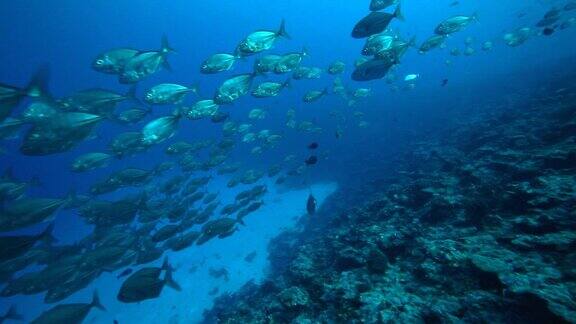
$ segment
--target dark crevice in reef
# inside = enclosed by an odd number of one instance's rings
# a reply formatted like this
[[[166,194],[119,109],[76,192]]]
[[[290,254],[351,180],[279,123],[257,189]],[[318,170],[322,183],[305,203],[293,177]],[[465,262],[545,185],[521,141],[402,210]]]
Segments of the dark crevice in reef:
[[[532,99],[526,98],[521,105],[498,112],[492,111],[476,117],[470,123],[415,144],[410,153],[394,163],[402,167],[378,180],[369,181],[365,187],[353,191],[345,186],[332,196],[315,218],[304,220],[300,226],[275,238],[269,246],[271,267],[268,279],[259,285],[249,284],[236,294],[219,298],[212,309],[205,313],[205,323],[551,323],[576,322],[576,90],[575,84],[564,84],[554,90],[536,93]]]

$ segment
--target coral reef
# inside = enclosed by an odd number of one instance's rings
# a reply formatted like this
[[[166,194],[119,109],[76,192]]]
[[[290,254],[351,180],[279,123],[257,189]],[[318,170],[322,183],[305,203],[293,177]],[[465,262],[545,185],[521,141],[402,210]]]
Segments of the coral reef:
[[[544,323],[576,323],[576,151],[576,93],[573,88],[559,92],[553,92],[530,99],[521,106],[483,114],[467,124],[416,144],[410,154],[402,158],[395,176],[351,199],[364,198],[355,208],[345,208],[343,193],[334,198],[341,207],[320,210],[324,218],[305,221],[301,226],[276,238],[270,246],[271,271],[268,279],[260,285],[250,284],[233,296],[222,297],[205,315],[205,323]]]

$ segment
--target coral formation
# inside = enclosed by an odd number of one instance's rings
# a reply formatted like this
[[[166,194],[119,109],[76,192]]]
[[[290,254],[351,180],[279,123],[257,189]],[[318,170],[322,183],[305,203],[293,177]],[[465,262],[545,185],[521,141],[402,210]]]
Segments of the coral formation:
[[[329,208],[320,211],[326,222],[309,221],[275,239],[270,247],[271,272],[268,280],[260,285],[249,285],[237,294],[220,299],[205,315],[206,323],[551,323],[576,322],[576,105],[576,93],[572,90],[527,100],[524,105],[497,112],[488,112],[467,125],[419,143],[398,165],[402,165],[393,178],[379,182],[377,192],[364,192],[365,201],[354,208]]]

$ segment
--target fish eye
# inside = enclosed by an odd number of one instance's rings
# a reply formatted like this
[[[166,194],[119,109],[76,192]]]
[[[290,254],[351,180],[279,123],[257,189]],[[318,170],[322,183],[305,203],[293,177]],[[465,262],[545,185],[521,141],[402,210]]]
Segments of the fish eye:
[[[103,65],[104,64],[104,60],[103,59],[99,59],[96,61],[96,65]]]

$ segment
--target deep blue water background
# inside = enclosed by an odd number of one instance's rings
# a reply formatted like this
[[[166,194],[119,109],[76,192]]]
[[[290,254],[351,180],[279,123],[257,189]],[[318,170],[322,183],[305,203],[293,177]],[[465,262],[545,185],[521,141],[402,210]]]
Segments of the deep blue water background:
[[[342,60],[348,65],[343,80],[347,88],[370,87],[373,95],[355,108],[364,112],[371,124],[366,130],[349,125],[341,141],[334,138],[334,120],[327,115],[334,108],[350,110],[341,99],[333,95],[313,104],[302,104],[301,97],[307,90],[331,87],[333,77],[326,74],[319,80],[293,81],[293,88],[272,99],[258,100],[248,96],[223,109],[232,113],[232,119],[242,119],[252,107],[268,107],[269,117],[258,125],[285,134],[281,145],[261,158],[253,158],[244,146],[233,154],[231,160],[242,160],[246,166],[265,167],[291,153],[305,158],[304,146],[310,141],[317,141],[330,152],[328,163],[316,171],[315,177],[336,181],[360,167],[355,161],[361,156],[388,156],[401,149],[412,133],[430,131],[495,104],[522,98],[526,93],[521,91],[546,81],[558,68],[557,63],[574,59],[576,52],[575,29],[560,31],[550,37],[535,37],[516,49],[508,47],[501,41],[503,33],[520,27],[531,26],[555,3],[561,5],[565,2],[462,0],[460,6],[448,7],[452,0],[407,0],[402,4],[406,22],[394,21],[391,26],[407,38],[415,35],[419,44],[430,36],[438,22],[452,15],[478,13],[479,21],[447,39],[448,48],[421,55],[411,49],[396,72],[399,78],[409,73],[421,74],[415,90],[392,92],[383,80],[361,83],[352,82],[348,77],[365,41],[350,38],[353,25],[367,13],[368,1],[345,0],[230,1],[149,0],[87,1],[65,0],[53,1],[0,1],[0,82],[24,86],[39,65],[49,63],[51,67],[50,90],[56,98],[82,89],[100,87],[125,92],[128,88],[117,83],[115,77],[94,72],[90,67],[93,57],[108,49],[122,47],[158,49],[162,35],[166,35],[177,52],[168,58],[174,71],[162,71],[137,85],[139,94],[152,85],[164,82],[187,84],[200,83],[201,98],[211,98],[218,85],[231,75],[251,72],[254,58],[238,61],[232,71],[214,75],[200,75],[199,66],[204,59],[217,52],[231,52],[244,36],[257,29],[276,29],[283,18],[292,40],[280,40],[268,54],[300,51],[305,45],[310,53],[302,65],[326,68],[333,60]],[[165,143],[140,155],[113,162],[111,167],[80,175],[68,172],[69,163],[81,153],[102,150],[115,135],[121,132],[139,129],[142,125],[127,128],[105,122],[97,131],[99,138],[85,142],[70,152],[44,157],[24,157],[18,154],[19,140],[3,143],[5,153],[0,160],[0,170],[12,166],[16,177],[26,179],[38,175],[44,185],[30,190],[30,195],[54,197],[64,196],[72,187],[82,194],[93,183],[115,170],[130,166],[149,168],[167,159],[163,152]],[[72,242],[86,234],[89,229],[70,211],[59,212],[56,234],[62,243]],[[182,121],[176,138],[193,140],[220,136],[220,126],[206,121],[198,122]],[[296,108],[298,119],[316,120],[326,130],[320,135],[303,134],[284,129],[285,113],[290,108]],[[450,57],[448,53],[454,46],[464,50],[464,38],[474,36],[475,56]],[[155,107],[153,117],[169,114],[171,107]],[[494,50],[482,53],[481,43],[488,40],[494,41]],[[439,87],[443,78],[450,80],[446,88]],[[273,76],[267,80],[284,80],[286,76]],[[105,197],[121,198],[123,191]],[[454,62],[450,67],[443,63],[447,58]],[[21,232],[38,231],[41,225]],[[190,95],[187,103],[199,99]],[[518,18],[518,12],[525,12],[525,16]]]

